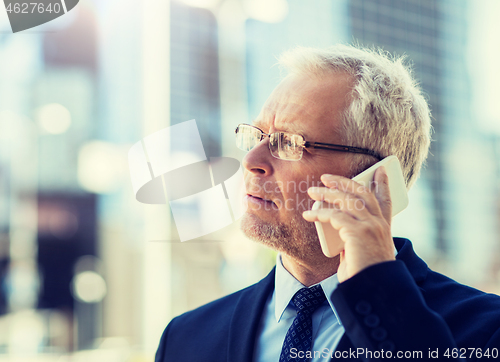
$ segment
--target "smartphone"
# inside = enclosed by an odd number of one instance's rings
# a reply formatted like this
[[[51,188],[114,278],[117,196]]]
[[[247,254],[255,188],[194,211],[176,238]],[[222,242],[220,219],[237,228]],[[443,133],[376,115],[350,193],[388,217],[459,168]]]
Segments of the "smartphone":
[[[408,205],[408,198],[405,181],[399,161],[396,156],[391,155],[380,161],[361,173],[351,179],[367,187],[373,180],[375,171],[379,166],[384,166],[388,175],[390,193],[392,204],[392,215],[393,217],[405,209]],[[338,235],[338,231],[333,228],[329,222],[323,223],[316,221],[315,224],[323,253],[328,257],[333,257],[339,254],[343,249],[343,242]],[[316,201],[311,210],[332,207],[328,202]]]

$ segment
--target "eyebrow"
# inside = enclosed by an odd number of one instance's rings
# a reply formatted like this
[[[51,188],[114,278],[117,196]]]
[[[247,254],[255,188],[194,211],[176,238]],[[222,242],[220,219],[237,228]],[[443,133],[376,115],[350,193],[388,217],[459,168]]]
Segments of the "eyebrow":
[[[260,128],[262,128],[262,126],[261,126],[259,121],[256,121],[254,118],[251,123],[253,126]]]
[[[292,129],[281,129],[275,132],[284,132],[302,135],[307,141],[308,136],[299,128],[296,128],[292,127]],[[253,120],[252,123],[255,127],[257,127],[261,129],[263,128],[260,121]]]

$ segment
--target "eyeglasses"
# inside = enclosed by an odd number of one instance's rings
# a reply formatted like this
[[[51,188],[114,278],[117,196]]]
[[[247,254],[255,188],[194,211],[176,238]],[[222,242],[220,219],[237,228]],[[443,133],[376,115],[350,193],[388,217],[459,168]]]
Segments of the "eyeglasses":
[[[335,151],[365,154],[373,156],[379,160],[384,159],[381,155],[373,151],[367,149],[341,145],[306,141],[302,135],[295,134],[284,132],[276,132],[269,134],[264,133],[262,130],[254,126],[246,124],[240,124],[235,128],[236,138],[236,144],[239,149],[247,152],[254,148],[259,142],[263,140],[266,136],[270,138],[269,147],[272,156],[279,159],[286,160],[297,161],[302,158],[304,148],[313,148],[331,150]]]

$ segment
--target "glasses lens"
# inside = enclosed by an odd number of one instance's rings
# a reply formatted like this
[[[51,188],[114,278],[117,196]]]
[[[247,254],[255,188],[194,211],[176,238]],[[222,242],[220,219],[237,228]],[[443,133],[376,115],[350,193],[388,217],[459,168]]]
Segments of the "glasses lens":
[[[261,131],[254,127],[247,125],[239,125],[236,132],[236,144],[238,148],[244,151],[249,151],[259,143],[261,139],[262,135]]]
[[[286,160],[300,160],[302,156],[303,150],[304,140],[302,136],[294,134],[279,132],[271,134],[270,143],[271,154],[275,157]]]

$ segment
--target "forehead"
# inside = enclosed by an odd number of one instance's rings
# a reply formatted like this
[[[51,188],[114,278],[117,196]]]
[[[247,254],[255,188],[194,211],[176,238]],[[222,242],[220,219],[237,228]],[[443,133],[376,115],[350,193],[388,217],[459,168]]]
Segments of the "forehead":
[[[339,138],[340,123],[342,113],[350,102],[353,80],[351,76],[345,73],[330,73],[321,78],[314,78],[308,75],[291,75],[285,78],[276,88],[266,102],[254,124],[265,132],[284,131],[302,134],[306,139],[315,137],[314,141],[326,141],[332,138]]]

